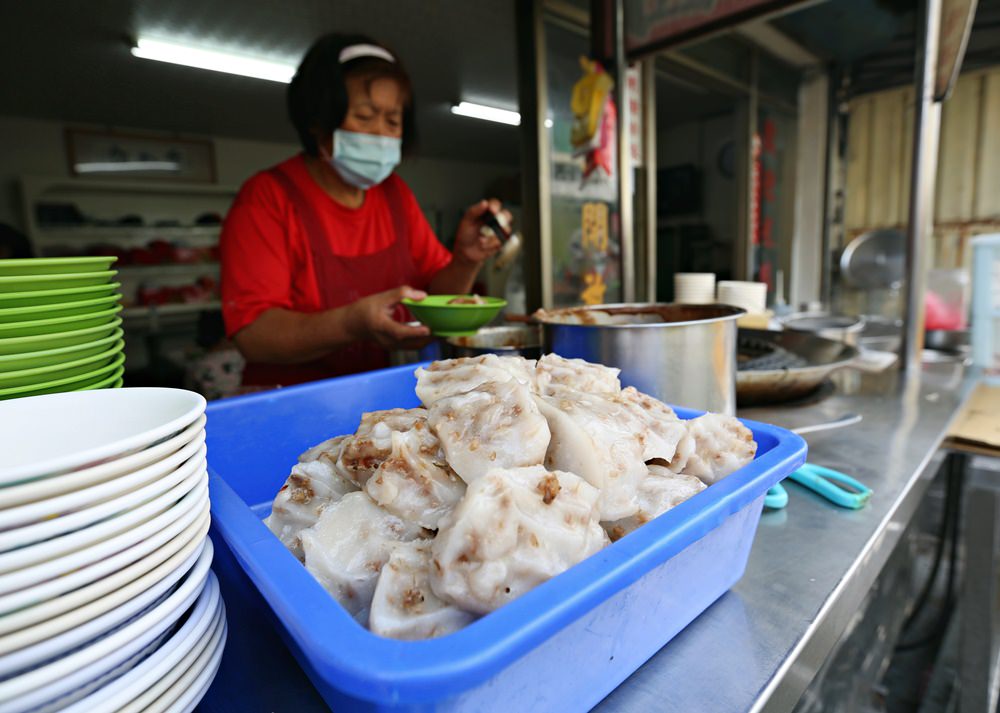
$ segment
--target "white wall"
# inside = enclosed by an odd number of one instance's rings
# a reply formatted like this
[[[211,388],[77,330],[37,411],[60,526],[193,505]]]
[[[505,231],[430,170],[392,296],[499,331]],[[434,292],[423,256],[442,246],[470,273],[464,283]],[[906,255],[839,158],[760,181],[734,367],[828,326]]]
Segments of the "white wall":
[[[22,175],[69,176],[65,150],[64,125],[60,122],[11,117],[0,117],[0,221],[23,229],[24,224],[17,180]],[[517,172],[509,166],[411,157],[405,160],[399,172],[413,190],[434,228],[442,227],[443,238],[450,239],[462,211],[470,204],[482,197],[493,182]],[[216,157],[218,183],[239,185],[254,173],[284,160],[299,150],[297,145],[213,137]]]

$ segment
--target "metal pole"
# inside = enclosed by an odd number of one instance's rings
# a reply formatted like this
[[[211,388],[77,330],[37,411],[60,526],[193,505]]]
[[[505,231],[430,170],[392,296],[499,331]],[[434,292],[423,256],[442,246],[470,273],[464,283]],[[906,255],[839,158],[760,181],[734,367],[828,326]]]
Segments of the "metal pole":
[[[650,57],[643,61],[642,74],[642,124],[645,179],[644,185],[645,193],[643,204],[645,215],[644,225],[645,265],[641,266],[645,271],[645,293],[643,299],[652,302],[657,300],[657,161],[656,134],[657,130],[656,107],[656,86],[655,57]]]
[[[522,233],[525,240],[524,255],[526,302],[529,314],[539,307],[552,307],[552,256],[549,145],[548,130],[544,124],[547,105],[546,65],[542,0],[518,0],[516,7],[518,88],[521,119],[520,132],[522,176]]]
[[[924,0],[923,41],[918,45],[915,88],[916,110],[907,237],[904,328],[900,359],[903,370],[911,374],[919,372],[924,338],[924,300],[926,280],[926,254],[933,230],[933,215],[938,146],[940,129],[941,105],[934,101],[936,72],[941,14],[941,0]]]
[[[626,75],[627,67],[624,33],[624,0],[614,0],[613,18],[615,88],[615,100],[618,110],[617,141],[618,194],[620,227],[621,266],[623,301],[632,303],[635,299],[636,275],[635,255],[633,179],[629,137],[629,112]]]

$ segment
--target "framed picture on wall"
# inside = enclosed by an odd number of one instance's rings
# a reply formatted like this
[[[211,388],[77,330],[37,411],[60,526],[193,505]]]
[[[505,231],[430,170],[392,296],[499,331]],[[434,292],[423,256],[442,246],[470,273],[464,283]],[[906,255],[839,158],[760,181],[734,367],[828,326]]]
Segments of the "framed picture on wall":
[[[183,182],[216,182],[214,147],[210,140],[206,140],[110,131],[70,128],[66,132],[67,156],[71,175],[85,178],[99,178],[158,179]]]

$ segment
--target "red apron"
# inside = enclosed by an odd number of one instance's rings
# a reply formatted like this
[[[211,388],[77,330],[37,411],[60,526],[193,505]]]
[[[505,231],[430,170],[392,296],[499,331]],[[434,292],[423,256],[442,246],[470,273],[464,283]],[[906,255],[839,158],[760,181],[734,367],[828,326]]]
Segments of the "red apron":
[[[321,309],[325,310],[348,305],[364,297],[412,283],[419,275],[409,248],[409,233],[403,212],[404,201],[394,180],[382,183],[389,208],[396,240],[389,248],[367,255],[351,257],[334,254],[315,206],[291,177],[279,166],[269,171],[287,193],[309,242],[315,278],[321,295]],[[322,358],[312,362],[294,365],[248,363],[244,371],[243,385],[282,386],[382,368],[389,365],[388,352],[373,341],[361,341],[339,348]],[[395,316],[396,320],[405,321],[409,314],[400,305]]]

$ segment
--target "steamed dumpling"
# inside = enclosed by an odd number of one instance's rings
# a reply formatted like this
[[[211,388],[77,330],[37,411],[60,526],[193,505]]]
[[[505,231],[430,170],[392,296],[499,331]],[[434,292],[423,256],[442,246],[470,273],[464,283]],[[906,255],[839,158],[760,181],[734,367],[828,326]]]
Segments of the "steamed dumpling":
[[[634,514],[638,508],[636,495],[639,484],[647,475],[644,453],[646,428],[627,407],[615,399],[599,394],[585,393],[567,389],[556,389],[549,395],[536,397],[536,403],[548,422],[552,437],[544,461],[547,468],[577,474],[598,490],[599,518],[604,521],[617,520]]]
[[[621,370],[587,362],[581,359],[566,359],[554,353],[544,355],[538,360],[536,368],[536,379],[537,391],[542,394],[548,394],[554,389],[567,388],[585,393],[617,395],[621,390],[619,375]]]
[[[516,380],[512,379],[504,382],[485,383],[471,391],[437,400],[431,407],[428,422],[440,441],[449,466],[467,483],[471,483],[492,469],[541,465],[550,441],[549,427],[527,387]]]
[[[735,417],[710,413],[685,422],[689,434],[693,440],[693,452],[683,465],[682,473],[699,477],[706,485],[711,485],[752,461],[756,453],[757,445],[753,438],[753,433]]]
[[[439,400],[474,390],[486,384],[508,382],[513,380],[532,389],[535,379],[535,362],[518,357],[501,357],[491,354],[481,356],[437,361],[416,370],[417,383],[416,392],[422,403],[429,408]]]
[[[525,468],[492,470],[471,484],[465,496],[453,512],[442,520],[440,530],[431,547],[433,561],[430,573],[431,587],[437,596],[467,611],[483,614],[496,609],[603,548],[608,540],[598,521],[597,490],[580,478],[570,473],[547,471],[542,465]]]
[[[474,615],[442,600],[434,593],[429,583],[430,553],[430,540],[416,540],[395,545],[387,562],[382,568],[374,594],[369,619],[369,628],[373,633],[386,637],[409,640],[432,638],[446,635],[462,628],[476,619]]]
[[[274,498],[271,514],[264,520],[265,525],[302,561],[303,555],[299,534],[316,523],[325,508],[348,493],[358,490],[358,486],[338,473],[333,463],[326,459],[319,458],[308,462],[301,462],[295,465],[285,483]]]
[[[363,624],[367,623],[369,609],[380,572],[391,553],[393,545],[398,542],[411,541],[426,534],[418,525],[406,522],[382,509],[365,492],[352,492],[324,509],[315,525],[300,533],[306,568],[333,597]]]
[[[446,514],[451,511],[464,494],[467,485],[451,469],[437,451],[432,455],[421,449],[422,441],[415,431],[391,433],[391,452],[365,484],[365,491],[380,506],[403,520],[431,530],[437,529],[439,520]]]
[[[365,413],[355,434],[347,438],[342,444],[338,464],[340,471],[362,486],[392,452],[392,433],[397,432],[406,432],[413,431],[420,440],[420,448],[431,454],[435,454],[438,449],[437,440],[427,427],[427,410],[420,408],[412,409],[394,409]]]
[[[634,515],[617,521],[602,523],[613,542],[626,535],[705,489],[706,485],[694,476],[677,474],[662,466],[652,465],[649,469],[649,474],[640,484],[637,494],[639,509]]]

